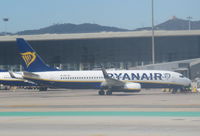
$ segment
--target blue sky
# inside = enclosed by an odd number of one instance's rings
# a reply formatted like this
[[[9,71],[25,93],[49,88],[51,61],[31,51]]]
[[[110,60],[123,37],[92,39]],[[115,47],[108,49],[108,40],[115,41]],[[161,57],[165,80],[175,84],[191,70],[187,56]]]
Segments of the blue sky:
[[[1,18],[9,17],[9,21],[6,26],[8,32],[15,32],[23,30],[32,29],[37,29],[51,25],[57,23],[73,23],[77,24],[86,23],[94,23],[109,26],[113,26],[130,29],[134,29],[140,27],[151,26],[151,0],[1,0],[0,5],[0,32],[5,31],[5,24]],[[192,16],[194,20],[200,20],[200,0],[154,0],[155,11],[155,25],[165,21],[169,19],[173,16],[184,19],[188,16]]]

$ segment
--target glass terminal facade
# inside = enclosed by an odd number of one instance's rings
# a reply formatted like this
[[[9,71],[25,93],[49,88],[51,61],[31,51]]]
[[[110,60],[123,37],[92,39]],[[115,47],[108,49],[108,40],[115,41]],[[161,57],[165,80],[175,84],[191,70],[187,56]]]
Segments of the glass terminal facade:
[[[103,64],[106,68],[127,69],[131,69],[132,67],[149,64],[152,62],[151,53],[151,37],[122,37],[118,38],[95,38],[56,40],[40,40],[28,41],[47,64],[56,67],[66,70],[89,70],[98,68],[99,64]],[[200,58],[200,35],[196,35],[192,36],[165,36],[155,37],[155,59],[156,63],[173,61],[189,59],[196,58]],[[15,41],[0,41],[0,69],[5,69],[17,71],[22,69],[21,65],[20,67],[21,60],[19,56]]]

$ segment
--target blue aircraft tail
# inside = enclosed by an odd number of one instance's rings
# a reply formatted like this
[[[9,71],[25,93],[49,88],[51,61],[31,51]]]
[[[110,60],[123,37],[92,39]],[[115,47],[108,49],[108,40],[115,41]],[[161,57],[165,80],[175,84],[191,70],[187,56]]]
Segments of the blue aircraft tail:
[[[25,71],[31,72],[35,72],[52,71],[56,71],[59,69],[55,69],[50,67],[46,64],[44,62],[31,46],[31,45],[22,38],[17,38],[16,40],[19,51],[23,61],[22,64]]]

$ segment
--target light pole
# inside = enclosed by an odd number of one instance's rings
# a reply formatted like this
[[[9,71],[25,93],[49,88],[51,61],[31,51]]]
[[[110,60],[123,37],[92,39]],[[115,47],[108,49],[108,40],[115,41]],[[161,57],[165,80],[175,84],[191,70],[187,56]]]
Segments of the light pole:
[[[188,29],[190,32],[191,28],[191,21],[192,17],[190,16],[187,17],[188,21]]]
[[[4,33],[6,36],[7,30],[7,25],[6,24],[9,20],[9,18],[3,18],[3,20],[5,23],[5,29]]]
[[[151,1],[152,11],[152,64],[155,64],[155,49],[154,36],[154,0]]]

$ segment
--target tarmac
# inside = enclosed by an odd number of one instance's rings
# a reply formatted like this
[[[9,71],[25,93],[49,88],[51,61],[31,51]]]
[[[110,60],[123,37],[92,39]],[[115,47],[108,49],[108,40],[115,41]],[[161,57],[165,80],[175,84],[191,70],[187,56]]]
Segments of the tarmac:
[[[26,135],[33,136],[37,135],[42,136],[46,135],[51,136],[65,136],[63,135],[76,136],[135,136],[196,136],[200,134],[200,93],[182,93],[172,94],[169,92],[163,92],[160,90],[143,90],[138,93],[115,93],[111,96],[98,96],[98,90],[75,90],[55,89],[43,92],[39,92],[38,90],[30,90],[18,89],[16,90],[0,90],[0,135],[7,136],[21,136]]]

